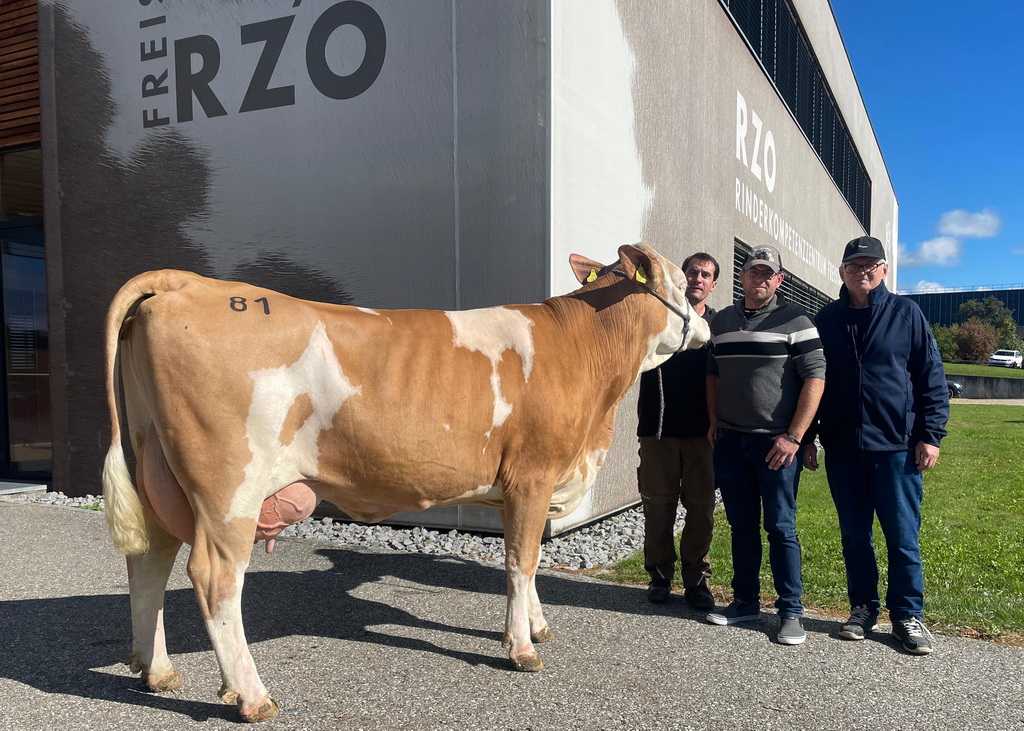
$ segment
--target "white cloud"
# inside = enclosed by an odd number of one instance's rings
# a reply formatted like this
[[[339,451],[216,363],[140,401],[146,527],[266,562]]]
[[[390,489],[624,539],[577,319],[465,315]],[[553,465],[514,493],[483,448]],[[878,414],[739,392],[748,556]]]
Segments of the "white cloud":
[[[971,238],[989,238],[999,235],[1002,222],[998,216],[988,207],[979,213],[972,213],[959,209],[947,212],[941,216],[938,226],[938,232],[948,237]]]
[[[903,244],[899,244],[899,266],[905,268],[911,268],[927,266],[938,266],[949,267],[960,264],[961,248],[960,240],[950,236],[943,236],[923,242],[918,247],[916,251],[911,251]]]
[[[1011,253],[1017,255],[1024,255],[1024,247],[1021,247],[1013,249]]]
[[[921,280],[910,288],[911,291],[916,292],[924,292],[945,289],[943,284]]]

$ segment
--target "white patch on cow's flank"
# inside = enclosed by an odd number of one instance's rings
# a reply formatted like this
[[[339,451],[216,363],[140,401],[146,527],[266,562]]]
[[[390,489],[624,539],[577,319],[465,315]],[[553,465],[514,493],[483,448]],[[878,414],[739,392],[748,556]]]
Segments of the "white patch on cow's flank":
[[[225,522],[241,517],[255,518],[264,499],[286,485],[301,479],[315,479],[318,475],[319,449],[317,443],[319,435],[332,427],[334,416],[349,397],[359,393],[361,389],[352,385],[343,372],[324,325],[321,321],[314,328],[304,352],[294,364],[250,372],[254,387],[246,425],[246,439],[252,458],[245,470],[245,477],[236,490]],[[295,400],[306,394],[311,401],[312,413],[295,433],[290,443],[283,446],[280,438],[288,414]]]
[[[379,316],[380,313],[372,309],[361,307],[356,308],[361,312],[367,314]]]
[[[491,363],[491,384],[494,397],[492,428],[502,425],[512,411],[512,406],[502,395],[498,365],[506,350],[513,350],[520,356],[524,380],[528,382],[532,369],[534,348],[531,331],[533,321],[517,310],[500,307],[445,313],[452,325],[454,335],[453,342],[455,346],[482,353]]]

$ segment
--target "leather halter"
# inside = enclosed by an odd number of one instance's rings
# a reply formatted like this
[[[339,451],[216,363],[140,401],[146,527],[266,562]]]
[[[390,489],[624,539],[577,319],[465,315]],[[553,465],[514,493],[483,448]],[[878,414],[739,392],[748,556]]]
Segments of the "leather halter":
[[[667,300],[654,290],[644,284],[643,288],[654,296],[671,311],[681,317],[683,321],[682,336],[681,344],[676,350],[677,353],[684,349],[686,344],[690,328],[691,315],[683,311],[677,306]],[[631,279],[624,272],[618,269],[613,269],[612,272],[621,276],[626,279]]]

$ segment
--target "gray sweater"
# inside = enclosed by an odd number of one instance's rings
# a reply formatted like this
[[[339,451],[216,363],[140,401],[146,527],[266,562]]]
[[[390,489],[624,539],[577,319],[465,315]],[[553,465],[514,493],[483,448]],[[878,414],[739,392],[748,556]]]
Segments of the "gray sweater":
[[[787,301],[777,294],[769,304],[752,314],[749,319],[745,316],[742,299],[719,312],[711,324],[711,341],[708,373],[719,377],[717,393],[717,427],[750,433],[781,434],[787,431],[794,415],[804,380],[808,378],[825,379],[825,359],[818,333],[809,315],[802,306]]]

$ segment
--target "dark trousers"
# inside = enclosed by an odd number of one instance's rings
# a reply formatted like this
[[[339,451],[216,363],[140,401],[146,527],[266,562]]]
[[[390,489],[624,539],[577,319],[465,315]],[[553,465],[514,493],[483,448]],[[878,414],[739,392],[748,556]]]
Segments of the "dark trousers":
[[[770,470],[764,459],[773,446],[772,436],[762,434],[751,434],[730,430],[718,430],[714,452],[714,463],[718,484],[731,528],[734,575],[732,585],[736,601],[752,604],[760,601],[760,571],[762,559],[761,521],[763,508],[764,527],[769,541],[769,560],[778,597],[775,605],[781,617],[798,617],[803,615],[802,601],[801,550],[796,529],[796,502],[801,463],[797,458],[787,468]]]
[[[914,452],[910,450],[894,452],[864,452],[831,446],[826,450],[825,464],[828,481],[839,519],[849,596],[851,606],[865,605],[875,613],[880,607],[878,587],[879,577],[873,538],[874,517],[878,518],[886,542],[888,558],[888,584],[886,606],[893,622],[912,616],[921,619],[924,605],[923,573],[919,541],[923,492],[922,474],[916,469]]]
[[[671,580],[675,573],[676,554],[674,532],[678,503],[685,509],[685,521],[680,540],[678,558],[684,587],[692,587],[712,575],[709,556],[714,524],[715,492],[712,451],[706,437],[669,438],[641,437],[638,480],[645,518],[644,556],[646,569],[653,579]]]

